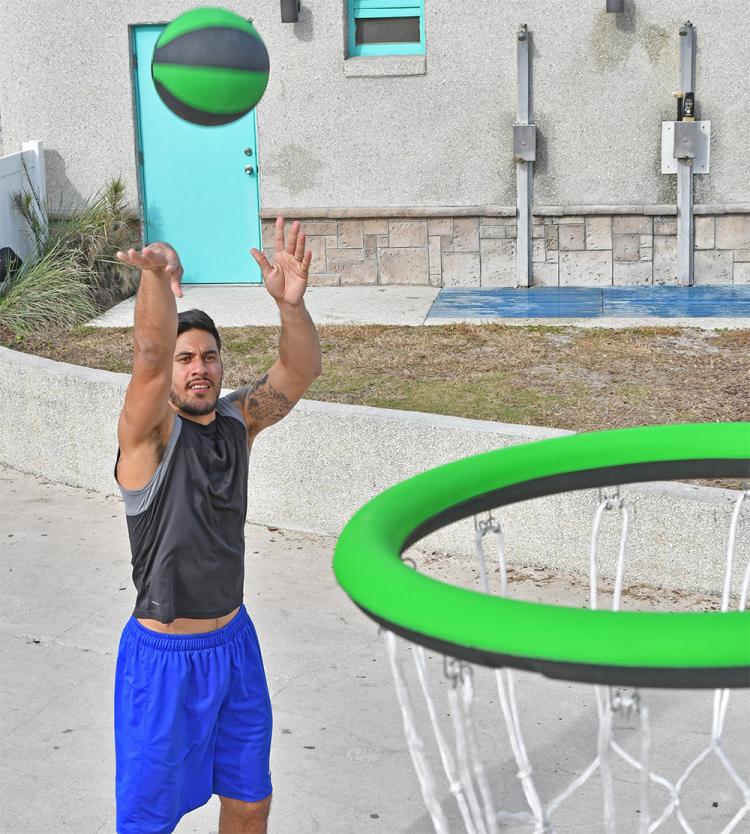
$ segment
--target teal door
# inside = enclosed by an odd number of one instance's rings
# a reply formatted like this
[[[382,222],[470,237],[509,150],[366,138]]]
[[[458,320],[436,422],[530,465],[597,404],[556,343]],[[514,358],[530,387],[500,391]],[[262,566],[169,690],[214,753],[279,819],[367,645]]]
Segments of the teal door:
[[[136,128],[140,153],[140,167],[146,243],[162,240],[171,244],[179,254],[184,267],[184,283],[207,284],[261,283],[260,271],[249,251],[251,247],[261,249],[255,110],[229,125],[210,127],[191,124],[174,115],[159,98],[152,81],[150,65],[155,45],[164,25],[134,27]]]

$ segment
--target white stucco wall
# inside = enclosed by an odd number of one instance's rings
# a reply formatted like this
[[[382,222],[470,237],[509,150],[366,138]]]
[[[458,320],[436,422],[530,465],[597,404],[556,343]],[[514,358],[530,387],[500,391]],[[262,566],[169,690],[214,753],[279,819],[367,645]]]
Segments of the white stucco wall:
[[[675,118],[673,91],[678,87],[679,26],[689,18],[697,30],[696,100],[698,117],[712,120],[711,175],[696,178],[696,203],[748,203],[750,194],[750,29],[745,0],[627,0],[625,16],[605,14],[605,0],[503,0],[425,0],[427,49],[423,75],[352,78],[352,72],[379,72],[378,61],[345,62],[345,0],[304,0],[299,24],[282,24],[276,0],[221,4],[253,19],[269,47],[272,64],[269,88],[258,109],[261,207],[464,206],[515,204],[515,180],[511,129],[516,113],[516,29],[526,22],[534,37],[534,119],[539,128],[539,154],[535,172],[535,204],[590,205],[664,204],[675,201],[675,177],[660,175],[660,122]],[[91,195],[112,175],[122,175],[135,202],[136,178],[128,25],[167,21],[198,3],[156,0],[113,3],[102,0],[0,0],[3,47],[0,51],[0,108],[4,151],[9,154],[30,138],[45,142],[51,205]]]

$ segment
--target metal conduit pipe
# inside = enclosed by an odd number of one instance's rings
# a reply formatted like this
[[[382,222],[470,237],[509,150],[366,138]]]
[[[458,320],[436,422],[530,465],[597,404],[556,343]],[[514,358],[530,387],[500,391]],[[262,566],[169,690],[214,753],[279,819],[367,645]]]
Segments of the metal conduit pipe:
[[[517,75],[518,83],[517,110],[518,118],[513,127],[513,154],[517,167],[517,287],[529,287],[532,283],[532,215],[533,191],[533,165],[536,158],[536,127],[531,119],[533,115],[531,69],[531,33],[524,23],[517,32]]]

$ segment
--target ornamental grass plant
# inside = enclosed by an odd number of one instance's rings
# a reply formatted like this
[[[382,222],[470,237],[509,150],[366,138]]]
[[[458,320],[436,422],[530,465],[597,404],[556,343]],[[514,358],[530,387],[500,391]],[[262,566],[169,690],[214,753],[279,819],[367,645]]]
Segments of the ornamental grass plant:
[[[137,286],[137,274],[117,261],[114,253],[138,244],[138,218],[129,210],[124,197],[124,186],[120,178],[111,180],[93,197],[73,209],[60,208],[53,216],[41,202],[26,173],[26,189],[14,196],[15,208],[23,218],[33,239],[33,250],[23,263],[10,269],[4,281],[0,282],[0,328],[10,332],[15,337],[65,330],[84,323],[133,293]]]

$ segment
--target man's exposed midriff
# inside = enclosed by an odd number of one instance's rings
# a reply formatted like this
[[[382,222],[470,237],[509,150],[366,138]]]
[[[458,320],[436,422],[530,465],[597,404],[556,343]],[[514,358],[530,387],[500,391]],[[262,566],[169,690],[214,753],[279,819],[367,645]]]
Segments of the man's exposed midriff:
[[[154,631],[162,633],[189,634],[209,633],[222,627],[232,620],[239,611],[238,607],[231,612],[218,618],[205,619],[185,618],[176,618],[170,623],[166,624],[154,619],[136,618],[140,624]]]

